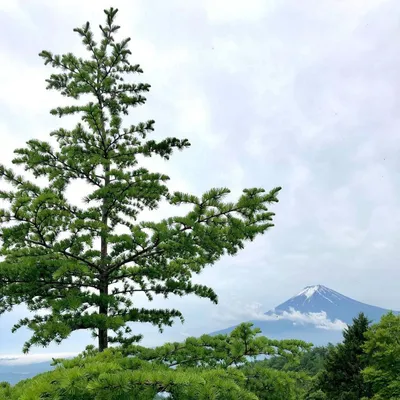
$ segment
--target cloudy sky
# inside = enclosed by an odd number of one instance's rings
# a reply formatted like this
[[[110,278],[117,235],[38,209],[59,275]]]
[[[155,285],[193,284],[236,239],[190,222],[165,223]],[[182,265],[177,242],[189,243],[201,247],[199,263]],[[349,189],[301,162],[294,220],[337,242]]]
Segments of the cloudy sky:
[[[256,309],[265,311],[281,303],[308,285],[322,284],[358,300],[387,308],[400,309],[400,276],[398,243],[400,238],[400,103],[399,98],[400,68],[399,25],[400,3],[396,0],[195,0],[80,1],[76,0],[0,0],[0,144],[0,161],[8,164],[12,158],[12,151],[32,138],[48,139],[50,132],[65,122],[49,115],[49,109],[65,102],[58,94],[46,91],[44,81],[51,72],[37,55],[43,48],[58,53],[73,52],[83,55],[79,37],[71,30],[89,20],[95,28],[103,21],[103,8],[118,7],[122,36],[131,36],[132,62],[141,64],[144,70],[143,80],[152,85],[147,104],[130,115],[130,121],[156,119],[156,137],[174,136],[190,138],[193,147],[174,156],[168,164],[153,159],[150,168],[169,174],[171,187],[198,195],[212,187],[230,187],[235,197],[246,187],[283,187],[279,204],[273,206],[276,226],[233,258],[227,257],[205,271],[197,280],[212,286],[219,295],[219,306],[192,297],[170,300],[168,306],[181,308],[187,320],[183,326],[179,323],[162,336],[148,326],[137,327],[137,331],[145,334],[145,344],[156,344],[164,340],[181,340],[188,335],[210,332],[250,318]],[[21,306],[10,314],[0,316],[0,354],[18,354],[28,332],[10,333],[11,326],[26,313]],[[81,351],[89,340],[87,334],[77,333],[61,346],[32,350],[32,353]],[[78,185],[70,188],[70,200],[79,202],[83,189]],[[155,219],[169,214],[167,209],[146,216]]]

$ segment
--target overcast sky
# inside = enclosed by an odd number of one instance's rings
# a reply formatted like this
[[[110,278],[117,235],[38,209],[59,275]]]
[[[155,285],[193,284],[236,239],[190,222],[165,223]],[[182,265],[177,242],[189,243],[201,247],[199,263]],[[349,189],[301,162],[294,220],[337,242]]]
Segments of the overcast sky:
[[[135,122],[152,118],[156,120],[156,137],[176,136],[190,138],[191,148],[174,156],[168,164],[153,159],[149,165],[154,170],[169,174],[171,188],[199,195],[212,187],[229,187],[236,198],[245,187],[283,187],[278,204],[273,206],[276,226],[233,258],[227,257],[205,271],[197,280],[212,286],[219,296],[219,306],[191,297],[170,300],[167,306],[182,309],[187,322],[169,330],[162,336],[148,326],[137,327],[137,332],[146,334],[145,344],[157,344],[164,340],[181,340],[186,336],[210,332],[250,318],[256,309],[266,311],[286,300],[307,285],[322,284],[358,300],[386,308],[400,309],[399,269],[400,209],[400,98],[399,94],[400,72],[400,2],[396,0],[209,0],[78,1],[74,0],[0,0],[0,161],[9,164],[13,150],[32,138],[48,139],[50,132],[66,122],[49,115],[49,108],[66,103],[58,93],[45,91],[45,80],[53,70],[43,64],[37,53],[44,49],[59,53],[72,52],[84,55],[79,37],[71,30],[89,20],[95,29],[104,21],[103,9],[112,6],[120,8],[121,37],[131,36],[132,63],[140,63],[144,71],[142,80],[152,85],[147,104],[131,114],[127,121]],[[10,333],[11,325],[26,314],[21,306],[11,314],[0,316],[0,354],[18,354],[28,332]],[[33,349],[32,353],[81,351],[88,342],[87,335],[79,333],[59,347]],[[70,188],[70,200],[79,202],[83,188],[78,185]],[[156,219],[168,215],[168,210],[161,209],[147,217]]]

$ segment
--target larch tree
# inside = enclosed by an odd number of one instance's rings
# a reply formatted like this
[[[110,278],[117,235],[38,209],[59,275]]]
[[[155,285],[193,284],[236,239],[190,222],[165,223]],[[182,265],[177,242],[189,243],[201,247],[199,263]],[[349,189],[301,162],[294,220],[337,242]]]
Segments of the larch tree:
[[[49,181],[46,187],[17,174],[10,168],[0,164],[0,180],[10,185],[11,189],[0,188],[0,198],[9,205],[0,210],[1,260],[0,267],[0,314],[12,310],[15,305],[25,304],[33,315],[19,321],[13,328],[28,327],[33,334],[24,345],[24,353],[34,346],[46,346],[53,342],[60,343],[76,330],[90,330],[98,341],[98,348],[101,352],[112,343],[131,344],[141,337],[132,333],[129,322],[148,322],[160,328],[171,325],[176,318],[184,319],[182,313],[174,309],[149,309],[135,307],[134,294],[145,293],[150,301],[156,295],[195,295],[217,302],[217,295],[210,287],[192,283],[192,276],[199,273],[208,265],[212,265],[226,254],[233,255],[243,248],[246,241],[253,239],[273,226],[273,213],[268,210],[268,205],[277,202],[278,187],[268,192],[259,188],[245,189],[237,202],[229,202],[225,199],[229,192],[228,188],[211,189],[200,197],[179,192],[171,193],[166,185],[168,176],[150,171],[140,166],[140,157],[160,156],[168,161],[174,150],[182,150],[190,145],[187,139],[169,138],[159,141],[146,138],[154,129],[154,120],[123,128],[123,119],[131,108],[145,103],[144,94],[150,90],[150,84],[128,82],[126,76],[143,73],[141,67],[130,63],[129,37],[119,42],[114,38],[120,27],[114,23],[118,9],[105,10],[106,24],[100,27],[102,39],[96,44],[89,22],[73,30],[79,34],[90,56],[86,60],[71,54],[55,55],[48,51],[39,53],[45,63],[59,70],[47,79],[48,88],[76,101],[74,105],[53,108],[50,113],[59,117],[76,115],[81,118],[72,130],[60,128],[50,134],[59,144],[55,147],[44,141],[32,139],[26,143],[26,147],[15,150],[14,164],[21,165],[36,178],[45,178]],[[138,216],[144,210],[154,210],[161,201],[174,205],[189,205],[192,210],[182,217],[170,217],[157,222],[138,222]],[[79,207],[70,203],[65,195],[69,184],[78,179],[86,181],[94,190],[84,199],[88,207]],[[92,98],[85,105],[79,100],[84,96]],[[118,227],[124,227],[126,233],[116,233]]]

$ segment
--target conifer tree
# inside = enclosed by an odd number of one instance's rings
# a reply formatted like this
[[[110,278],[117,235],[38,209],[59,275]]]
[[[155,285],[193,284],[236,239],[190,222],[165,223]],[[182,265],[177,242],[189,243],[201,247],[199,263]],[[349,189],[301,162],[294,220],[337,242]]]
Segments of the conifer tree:
[[[48,89],[55,90],[76,103],[63,107],[55,107],[50,113],[59,117],[75,115],[81,118],[73,130],[60,128],[50,134],[59,144],[55,149],[47,142],[34,139],[27,141],[26,147],[15,150],[14,164],[21,165],[36,178],[48,178],[48,187],[43,187],[16,173],[10,168],[0,164],[0,181],[13,185],[10,191],[1,186],[0,198],[10,205],[0,210],[1,260],[0,267],[0,314],[12,310],[15,305],[25,304],[34,315],[21,320],[12,328],[28,327],[33,334],[24,346],[24,352],[28,352],[32,345],[46,346],[52,342],[60,343],[76,330],[90,330],[98,341],[98,350],[103,351],[111,343],[133,344],[141,335],[131,333],[129,322],[149,322],[161,329],[184,317],[179,310],[137,308],[133,295],[142,292],[151,301],[155,295],[196,295],[217,302],[217,295],[211,288],[193,283],[191,277],[220,259],[224,254],[234,255],[249,241],[272,227],[273,214],[266,206],[277,201],[278,187],[267,193],[260,188],[246,189],[236,203],[224,200],[229,193],[228,188],[212,189],[199,197],[179,192],[171,193],[166,185],[169,178],[165,174],[152,172],[140,166],[140,157],[160,156],[168,161],[174,150],[182,150],[190,145],[187,139],[169,138],[159,141],[147,138],[154,129],[154,120],[123,128],[123,119],[133,107],[144,104],[151,85],[127,80],[128,75],[142,74],[141,66],[130,63],[129,38],[118,42],[115,37],[120,27],[114,23],[118,9],[105,10],[106,24],[100,27],[102,39],[96,44],[89,22],[73,31],[78,33],[90,56],[85,60],[72,54],[56,55],[46,50],[39,53],[45,63],[60,71],[47,78]],[[174,205],[191,205],[192,209],[183,217],[172,217],[156,222],[137,222],[138,215],[144,210],[154,210],[162,200]],[[85,199],[88,207],[79,207],[71,204],[65,196],[69,183],[82,178],[94,189]],[[124,227],[126,233],[117,233],[116,228]],[[86,105],[80,101],[90,97]]]
[[[370,322],[364,314],[360,313],[358,317],[353,319],[353,324],[344,330],[343,335],[344,339],[343,342],[332,348],[329,352],[323,370],[319,379],[319,387],[326,395],[328,399],[337,400],[359,400],[365,397],[369,397],[371,393],[371,386],[363,381],[362,371],[366,366],[367,361],[364,356],[363,347],[366,340],[365,335],[369,328]]]

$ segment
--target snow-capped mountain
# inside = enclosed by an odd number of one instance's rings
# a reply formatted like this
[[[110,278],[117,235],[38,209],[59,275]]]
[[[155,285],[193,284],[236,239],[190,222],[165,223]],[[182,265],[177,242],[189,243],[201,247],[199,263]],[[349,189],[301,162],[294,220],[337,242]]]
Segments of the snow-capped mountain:
[[[306,287],[296,295],[278,306],[274,309],[267,312],[256,319],[249,321],[262,330],[263,334],[271,338],[284,339],[299,339],[319,345],[338,342],[342,340],[342,331],[346,326],[352,322],[352,319],[362,312],[373,322],[378,322],[382,315],[386,314],[389,310],[362,303],[341,294],[322,285],[317,285]],[[234,326],[214,333],[228,333],[236,326]]]
[[[304,288],[300,293],[278,306],[273,310],[266,313],[266,315],[277,314],[281,314],[286,311],[288,313],[292,309],[302,313],[318,313],[325,312],[330,320],[340,320],[347,324],[351,323],[353,318],[363,311],[371,320],[376,321],[380,319],[382,315],[388,312],[388,310],[374,306],[365,304],[352,299],[322,285],[316,285]]]

